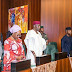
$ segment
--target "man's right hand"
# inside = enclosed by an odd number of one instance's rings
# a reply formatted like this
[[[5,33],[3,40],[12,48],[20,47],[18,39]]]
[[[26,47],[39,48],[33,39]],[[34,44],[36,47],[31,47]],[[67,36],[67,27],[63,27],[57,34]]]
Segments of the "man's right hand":
[[[36,62],[36,55],[34,51],[31,51],[33,54],[35,58],[35,64]]]

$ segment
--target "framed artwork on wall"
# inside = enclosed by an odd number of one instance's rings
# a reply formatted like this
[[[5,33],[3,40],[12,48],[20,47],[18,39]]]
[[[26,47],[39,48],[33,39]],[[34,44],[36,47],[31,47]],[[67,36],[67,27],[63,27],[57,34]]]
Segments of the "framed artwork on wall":
[[[28,5],[24,5],[24,6],[17,7],[8,9],[8,29],[9,31],[11,27],[15,24],[20,26],[21,28],[21,33],[27,33],[28,29]]]

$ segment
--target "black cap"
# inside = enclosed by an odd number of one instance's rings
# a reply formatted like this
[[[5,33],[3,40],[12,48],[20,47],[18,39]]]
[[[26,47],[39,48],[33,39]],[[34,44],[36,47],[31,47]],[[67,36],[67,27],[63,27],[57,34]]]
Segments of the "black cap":
[[[71,30],[71,27],[68,27],[64,30]]]

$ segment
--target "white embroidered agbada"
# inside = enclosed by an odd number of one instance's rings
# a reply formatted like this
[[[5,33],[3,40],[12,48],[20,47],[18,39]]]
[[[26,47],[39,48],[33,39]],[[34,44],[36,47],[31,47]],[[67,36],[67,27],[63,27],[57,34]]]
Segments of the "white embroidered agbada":
[[[34,51],[36,55],[37,56],[41,56],[43,52],[44,49],[45,51],[46,47],[46,42],[45,41],[42,37],[39,31],[38,34],[33,30],[29,30],[24,41],[27,47],[27,54],[26,58],[29,59],[31,59],[31,65],[36,65],[34,56],[31,51]]]

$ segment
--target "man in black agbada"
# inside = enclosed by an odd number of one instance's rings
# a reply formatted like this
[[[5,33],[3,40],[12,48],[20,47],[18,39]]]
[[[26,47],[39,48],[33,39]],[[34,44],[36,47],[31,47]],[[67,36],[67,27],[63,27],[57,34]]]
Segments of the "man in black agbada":
[[[72,42],[71,31],[71,27],[67,27],[65,30],[66,34],[61,40],[61,44],[62,52],[67,52],[67,53],[69,57],[70,52],[72,49]]]

